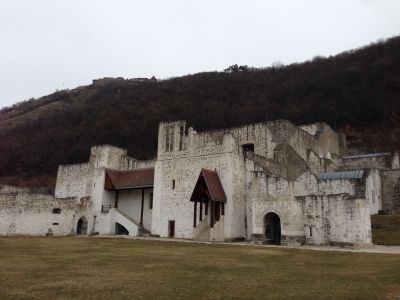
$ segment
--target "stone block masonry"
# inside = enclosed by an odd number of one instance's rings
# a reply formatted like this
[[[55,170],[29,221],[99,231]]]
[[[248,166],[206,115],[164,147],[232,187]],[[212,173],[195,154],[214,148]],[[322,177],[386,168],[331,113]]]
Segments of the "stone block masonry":
[[[91,218],[90,213],[91,207],[91,203],[90,199],[66,198],[62,199],[56,198],[52,195],[36,194],[3,186],[0,190],[0,236],[17,235],[31,235],[35,236],[56,235],[65,235],[76,234],[77,223],[79,219],[83,217],[87,220]]]

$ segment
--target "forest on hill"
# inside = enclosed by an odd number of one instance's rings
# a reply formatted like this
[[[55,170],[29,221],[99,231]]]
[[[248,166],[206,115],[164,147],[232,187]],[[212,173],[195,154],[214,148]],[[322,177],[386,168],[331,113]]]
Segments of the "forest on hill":
[[[197,130],[222,128],[276,119],[287,119],[297,124],[304,124],[322,121],[327,122],[336,130],[347,134],[349,146],[375,151],[400,149],[400,37],[395,37],[384,41],[329,57],[318,57],[306,62],[287,65],[277,64],[267,68],[232,67],[224,71],[200,73],[166,80],[137,83],[127,80],[110,80],[103,83],[79,87],[75,89],[59,91],[39,99],[32,99],[0,110],[0,183],[34,186],[53,186],[58,165],[88,161],[91,146],[99,144],[110,144],[128,149],[129,155],[141,159],[154,158],[156,154],[158,125],[160,121],[183,119]]]

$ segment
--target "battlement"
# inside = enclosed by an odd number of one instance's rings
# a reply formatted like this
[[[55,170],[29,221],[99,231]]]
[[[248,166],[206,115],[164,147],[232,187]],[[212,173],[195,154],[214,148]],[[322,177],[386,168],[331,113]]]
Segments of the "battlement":
[[[317,153],[318,157],[330,159],[334,156],[339,155],[339,141],[338,134],[331,129],[326,123],[319,123],[301,126],[297,126],[287,120],[281,120],[269,121],[229,128],[198,132],[192,128],[186,129],[186,122],[182,120],[171,122],[161,122],[159,127],[158,146],[158,158],[184,157],[190,155],[196,155],[196,153],[221,153],[229,151],[241,152],[240,147],[251,147],[255,153],[272,159],[274,155],[274,148],[280,144],[288,144],[292,146],[305,161],[307,158],[307,153],[311,150]],[[233,142],[228,142],[224,146],[224,139],[227,141],[231,138]]]

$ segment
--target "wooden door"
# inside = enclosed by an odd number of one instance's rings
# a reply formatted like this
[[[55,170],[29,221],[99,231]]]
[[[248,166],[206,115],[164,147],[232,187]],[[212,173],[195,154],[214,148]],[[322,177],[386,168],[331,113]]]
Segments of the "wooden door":
[[[170,220],[169,222],[168,231],[169,232],[168,236],[170,237],[174,237],[175,235],[175,222],[174,220]]]

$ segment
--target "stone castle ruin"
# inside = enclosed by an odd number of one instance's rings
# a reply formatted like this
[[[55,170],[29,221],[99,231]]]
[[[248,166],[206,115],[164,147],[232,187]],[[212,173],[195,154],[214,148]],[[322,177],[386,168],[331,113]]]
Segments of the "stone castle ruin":
[[[4,186],[0,187],[0,235],[51,235],[90,234],[170,237],[208,241],[228,241],[245,240],[257,243],[286,244],[371,244],[371,215],[380,213],[391,214],[400,214],[400,176],[399,153],[348,154],[345,136],[334,131],[325,123],[297,126],[286,120],[273,121],[214,131],[197,132],[192,128],[186,128],[186,121],[164,122],[159,125],[157,159],[148,161],[142,161],[129,157],[126,150],[107,145],[92,147],[88,163],[59,166],[54,196],[37,194],[19,188]]]

